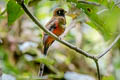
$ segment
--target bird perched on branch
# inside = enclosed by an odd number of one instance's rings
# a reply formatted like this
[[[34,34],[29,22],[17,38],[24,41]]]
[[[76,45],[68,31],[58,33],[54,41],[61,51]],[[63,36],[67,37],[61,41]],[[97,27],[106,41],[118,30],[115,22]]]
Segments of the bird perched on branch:
[[[64,32],[65,28],[66,21],[65,17],[65,13],[68,12],[61,8],[56,8],[53,12],[53,16],[50,21],[46,24],[46,28],[57,36],[59,36]],[[44,52],[43,50],[44,55],[47,55],[47,51],[48,49],[55,40],[55,39],[46,33],[45,32],[43,38]],[[40,69],[39,76],[42,76],[44,71],[44,64],[41,63],[40,65]]]

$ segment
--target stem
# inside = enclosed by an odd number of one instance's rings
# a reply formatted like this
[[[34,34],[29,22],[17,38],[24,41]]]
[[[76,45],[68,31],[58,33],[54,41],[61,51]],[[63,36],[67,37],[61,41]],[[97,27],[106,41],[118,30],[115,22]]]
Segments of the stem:
[[[98,60],[94,60],[97,68],[97,75],[98,73],[97,77],[98,75],[98,80],[101,80],[100,71],[99,67]]]
[[[7,10],[5,8],[0,14],[1,16],[4,15]]]
[[[110,50],[117,42],[120,38],[120,33],[111,44],[108,48],[97,56],[97,59],[99,59],[105,55],[105,53],[106,55],[109,50],[110,52]]]

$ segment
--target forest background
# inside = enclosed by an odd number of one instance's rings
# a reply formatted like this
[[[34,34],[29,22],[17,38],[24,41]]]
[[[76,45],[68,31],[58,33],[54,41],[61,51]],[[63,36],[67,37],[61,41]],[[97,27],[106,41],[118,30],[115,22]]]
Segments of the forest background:
[[[39,23],[44,27],[47,22],[49,21],[52,16],[54,8],[60,7],[64,8],[68,13],[66,16],[67,23],[65,32],[62,36],[63,40],[62,40],[58,39],[49,49],[47,58],[42,53],[43,46],[42,39],[42,35],[45,30],[41,29],[40,25],[33,23],[35,22],[29,15],[29,13],[26,13],[25,7],[22,6],[21,3],[22,0],[0,0],[0,80],[37,80],[41,79],[37,75],[39,68],[39,63],[41,62],[47,65],[43,79],[52,80],[109,80],[120,80],[120,37],[120,0],[63,0],[25,0],[24,3],[31,14],[38,19]],[[85,56],[84,51],[87,52],[94,57],[86,55]],[[68,42],[72,47],[67,46],[64,44]],[[81,49],[84,50],[83,52],[80,53]],[[105,55],[100,55],[105,52]],[[67,42],[64,43],[63,39]]]

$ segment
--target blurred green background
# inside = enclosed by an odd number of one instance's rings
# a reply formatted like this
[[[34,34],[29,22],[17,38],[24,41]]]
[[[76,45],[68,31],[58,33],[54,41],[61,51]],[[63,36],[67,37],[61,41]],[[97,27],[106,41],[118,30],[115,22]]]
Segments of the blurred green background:
[[[95,64],[92,60],[81,55],[72,50],[67,47],[56,41],[53,44],[49,49],[47,58],[43,56],[42,52],[43,46],[42,41],[42,37],[43,31],[39,29],[37,25],[30,19],[16,2],[15,0],[0,0],[0,80],[39,80],[39,76],[38,78],[37,75],[39,68],[39,63],[42,62],[46,64],[45,71],[45,75],[42,80],[46,79],[47,80],[97,80],[97,73]],[[84,1],[93,2],[100,5],[83,3],[79,2],[81,0],[25,0],[25,3],[29,9],[32,14],[39,19],[39,21],[44,27],[51,18],[53,13],[52,13],[55,8],[60,7],[64,8],[68,13],[68,14],[73,16],[71,17],[67,15],[66,14],[67,25],[66,23],[66,28],[70,27],[69,23],[70,24],[76,24],[69,31],[64,38],[66,41],[92,54],[93,55],[97,55],[104,51],[112,42],[119,33],[120,35],[120,0],[82,0]],[[117,44],[114,46],[110,52],[99,60],[100,71],[102,76],[102,80],[120,80],[120,40],[119,40]],[[75,20],[75,22],[72,21]]]

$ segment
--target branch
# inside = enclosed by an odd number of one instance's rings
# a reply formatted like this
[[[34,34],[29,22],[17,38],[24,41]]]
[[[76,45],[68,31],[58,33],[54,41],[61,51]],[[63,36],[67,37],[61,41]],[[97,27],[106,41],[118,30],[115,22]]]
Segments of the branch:
[[[100,6],[100,4],[98,3],[85,1],[80,0],[77,2],[87,4],[91,5]]]
[[[88,53],[84,51],[69,43],[63,40],[62,40],[56,36],[56,35],[51,32],[46,28],[42,26],[39,22],[30,12],[27,8],[24,3],[24,1],[21,1],[21,2],[18,0],[17,1],[21,6],[27,15],[32,19],[35,24],[39,26],[40,30],[41,29],[46,33],[51,36],[55,38],[55,40],[56,40],[61,43],[68,47],[81,54],[92,59],[97,59],[92,55],[91,55]]]
[[[96,58],[99,59],[102,57],[106,54],[107,54],[108,50],[109,52],[110,50],[117,42],[120,38],[120,34],[119,34],[112,43],[106,50],[99,54]]]
[[[5,8],[0,14],[1,16],[4,15],[7,10]]]
[[[98,73],[97,77],[98,75],[98,80],[101,80],[100,71],[99,67],[98,60],[94,60],[97,68],[97,75]]]

